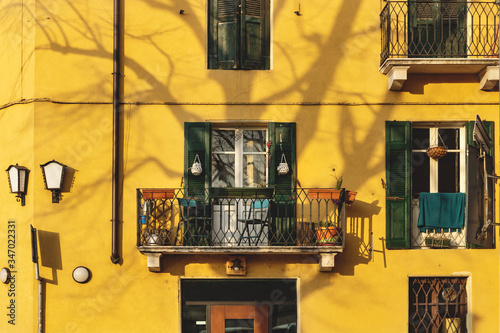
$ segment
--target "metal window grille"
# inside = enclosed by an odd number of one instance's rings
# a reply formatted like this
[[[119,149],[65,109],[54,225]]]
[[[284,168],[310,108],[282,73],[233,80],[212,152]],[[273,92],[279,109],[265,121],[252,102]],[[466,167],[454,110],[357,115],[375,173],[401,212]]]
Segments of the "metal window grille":
[[[467,331],[466,319],[467,315],[467,308],[466,277],[415,277],[409,279],[409,332],[423,333],[432,332],[463,333]]]

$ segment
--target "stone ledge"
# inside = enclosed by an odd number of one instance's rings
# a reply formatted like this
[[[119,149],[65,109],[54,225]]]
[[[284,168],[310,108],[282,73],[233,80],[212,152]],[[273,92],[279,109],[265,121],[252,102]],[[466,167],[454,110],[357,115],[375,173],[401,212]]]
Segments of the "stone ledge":
[[[388,89],[394,91],[401,90],[407,78],[407,74],[476,74],[481,78],[480,89],[487,90],[494,88],[498,81],[498,77],[495,77],[494,69],[489,69],[496,67],[498,73],[498,58],[449,58],[445,59],[427,58],[392,58],[387,60],[380,66],[379,70],[382,74],[387,75],[389,80]]]
[[[210,255],[219,254],[258,254],[281,255],[300,255],[309,254],[318,255],[319,259],[319,270],[322,272],[332,271],[334,264],[334,258],[338,253],[342,253],[344,249],[343,246],[322,246],[318,247],[312,246],[302,247],[298,246],[290,247],[250,246],[226,247],[222,246],[216,247],[197,247],[165,246],[137,246],[138,250],[147,257],[147,267],[151,272],[161,272],[161,258],[163,254],[185,254],[183,255],[204,254]]]

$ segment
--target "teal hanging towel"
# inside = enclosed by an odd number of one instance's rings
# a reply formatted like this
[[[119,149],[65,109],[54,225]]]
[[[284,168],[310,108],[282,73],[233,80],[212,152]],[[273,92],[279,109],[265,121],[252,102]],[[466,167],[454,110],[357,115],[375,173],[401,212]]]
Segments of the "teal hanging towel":
[[[419,196],[420,204],[420,211],[418,221],[418,226],[422,232],[429,230],[433,230],[440,231],[444,229],[454,230],[463,228],[465,219],[465,193],[430,193],[422,192]]]

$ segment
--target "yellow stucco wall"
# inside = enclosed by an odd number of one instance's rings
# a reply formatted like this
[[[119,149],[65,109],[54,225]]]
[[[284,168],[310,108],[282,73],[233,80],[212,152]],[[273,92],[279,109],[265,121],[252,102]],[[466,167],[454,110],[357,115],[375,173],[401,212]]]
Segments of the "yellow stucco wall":
[[[22,207],[8,190],[7,176],[0,177],[0,267],[7,265],[8,220],[16,220],[16,264],[19,276],[16,280],[16,326],[9,325],[4,314],[11,299],[7,294],[9,286],[0,286],[0,332],[36,332],[38,289],[31,260],[29,225],[39,229],[41,276],[45,281],[45,332],[146,332],[180,332],[179,285],[181,278],[228,278],[225,273],[225,255],[164,255],[162,273],[148,272],[145,256],[136,249],[136,188],[179,187],[184,173],[184,122],[256,120],[260,122],[297,122],[297,173],[302,187],[334,187],[333,166],[344,179],[344,186],[358,192],[355,203],[348,209],[346,249],[338,256],[332,273],[319,273],[316,257],[304,255],[247,255],[248,278],[297,278],[300,332],[404,332],[408,325],[408,276],[469,276],[468,299],[473,332],[497,332],[499,328],[499,250],[386,250],[385,245],[385,190],[380,179],[385,179],[385,120],[473,120],[476,114],[496,122],[495,144],[498,148],[498,92],[481,92],[476,75],[411,75],[402,92],[387,91],[387,78],[378,71],[380,59],[380,2],[367,0],[313,1],[300,4],[302,16],[294,15],[299,3],[272,0],[272,71],[218,71],[206,69],[206,1],[125,1],[123,141],[124,153],[122,264],[111,264],[112,74],[112,2],[86,1],[10,1],[1,2],[0,33],[13,41],[0,51],[0,64],[4,80],[0,80],[0,169],[18,163],[31,169],[26,206]],[[71,186],[58,204],[51,204],[51,193],[45,190],[39,165],[55,158],[74,170]],[[92,280],[83,286],[74,282],[70,274],[79,264],[91,268]],[[367,250],[372,245],[373,258]]]

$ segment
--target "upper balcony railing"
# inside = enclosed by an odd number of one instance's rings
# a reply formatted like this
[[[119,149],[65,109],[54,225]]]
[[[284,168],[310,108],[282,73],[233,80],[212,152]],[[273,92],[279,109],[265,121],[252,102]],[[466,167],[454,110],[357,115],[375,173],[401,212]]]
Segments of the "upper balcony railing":
[[[381,22],[381,64],[390,58],[498,58],[498,6],[493,2],[469,2],[458,0],[427,1],[409,0],[407,1],[388,1],[380,14]]]
[[[221,188],[195,190],[177,189],[137,189],[137,246],[142,249],[150,249],[156,251],[161,248],[168,252],[180,251],[187,248],[212,249],[245,248],[247,252],[255,249],[299,248],[327,246],[341,250],[345,242],[345,215],[346,203],[352,203],[355,193],[343,190],[323,189]]]

